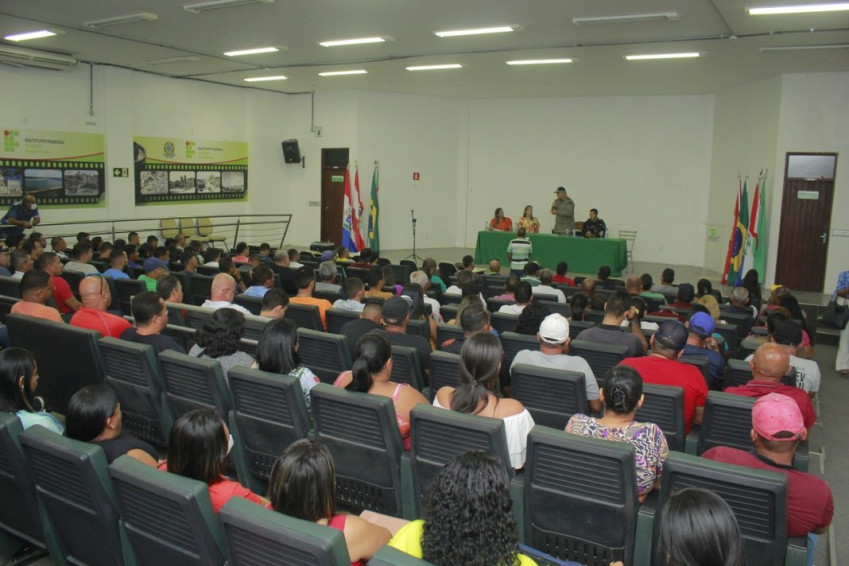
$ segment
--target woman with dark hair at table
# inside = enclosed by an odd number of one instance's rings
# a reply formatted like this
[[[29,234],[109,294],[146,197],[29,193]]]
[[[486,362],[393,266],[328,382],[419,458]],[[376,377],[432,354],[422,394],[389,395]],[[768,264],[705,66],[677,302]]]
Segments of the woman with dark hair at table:
[[[499,207],[500,208],[495,209],[494,216],[489,223],[489,230],[510,232],[513,228],[512,224],[512,220],[504,215],[503,209]]]

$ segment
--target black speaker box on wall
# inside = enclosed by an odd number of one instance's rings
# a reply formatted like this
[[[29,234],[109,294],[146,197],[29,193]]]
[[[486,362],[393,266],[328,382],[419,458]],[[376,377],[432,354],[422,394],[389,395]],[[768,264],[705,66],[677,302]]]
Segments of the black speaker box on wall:
[[[301,163],[301,155],[297,138],[282,141],[282,146],[285,162],[290,164],[295,163]]]

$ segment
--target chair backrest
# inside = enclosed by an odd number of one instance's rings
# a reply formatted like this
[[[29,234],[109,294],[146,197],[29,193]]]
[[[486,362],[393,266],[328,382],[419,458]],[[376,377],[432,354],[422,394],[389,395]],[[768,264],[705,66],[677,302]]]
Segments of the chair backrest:
[[[11,313],[11,309],[16,303],[22,300],[19,298],[2,295],[0,295],[0,322],[5,323],[5,319],[7,315]]]
[[[444,282],[448,281],[450,277],[456,274],[457,270],[456,266],[452,263],[448,262],[438,262],[438,269],[440,277]]]
[[[344,335],[327,333],[320,331],[302,328],[298,328],[299,349],[298,353],[304,366],[308,367],[325,382],[332,382],[340,372],[351,369],[353,362],[349,343]]]
[[[31,350],[37,362],[40,376],[39,393],[45,399],[49,409],[64,414],[71,396],[78,390],[87,385],[102,382],[105,378],[105,370],[98,344],[100,335],[97,331],[79,328],[34,317],[10,314],[6,321],[11,345]],[[61,356],[56,350],[61,345]]]
[[[729,311],[721,308],[720,318],[727,321],[730,324],[738,326],[738,333],[745,325],[749,320],[751,315],[733,312],[729,312]],[[742,340],[746,336],[739,336]]]
[[[742,535],[746,562],[750,566],[782,566],[785,562],[787,531],[786,504],[787,477],[781,473],[715,462],[683,453],[671,452],[664,465],[662,485],[656,506],[653,537],[655,554],[658,550],[658,535],[664,507],[671,494],[684,488],[700,488],[708,490],[721,497],[732,508]],[[657,564],[664,563],[662,558]]]
[[[194,304],[199,306],[207,300],[211,299],[211,288],[214,275],[208,275],[200,273],[202,265],[197,268],[199,272],[189,277],[191,296]]]
[[[361,313],[349,310],[334,308],[330,308],[325,313],[327,324],[327,332],[337,334],[339,334],[342,326],[351,320],[358,319]]]
[[[262,310],[262,299],[258,297],[248,296],[243,294],[239,294],[234,297],[234,303],[247,309],[252,315],[259,316]]]
[[[536,336],[530,335],[520,334],[513,332],[503,332],[500,337],[502,346],[504,353],[504,359],[502,363],[507,364],[508,368],[512,364],[513,360],[518,352],[524,350],[539,350],[539,343]]]
[[[378,550],[375,554],[368,562],[368,566],[433,566],[432,563],[408,554],[386,544]]]
[[[604,310],[594,310],[588,308],[585,312],[584,319],[586,322],[590,322],[594,324],[601,323],[604,317]]]
[[[709,366],[709,360],[707,356],[689,355],[682,355],[679,359],[680,362],[697,367],[705,380],[706,385],[710,386],[712,382]]]
[[[637,411],[635,415],[635,421],[655,423],[665,435],[670,450],[685,451],[685,435],[683,397],[683,388],[675,386],[656,385],[643,383],[644,403]]]
[[[340,299],[341,296],[339,292],[327,291],[314,290],[312,294],[314,298],[320,299],[324,299],[331,303],[331,304]]]
[[[550,300],[540,300],[537,302],[538,306],[539,306],[549,310],[553,314],[557,313],[567,318],[571,317],[571,309],[567,303],[561,303],[556,301]]]
[[[437,342],[437,347],[440,347],[446,340],[453,339],[463,338],[464,332],[460,326],[445,324],[437,324],[437,334],[436,338]]]
[[[205,276],[213,277],[219,273],[220,273],[220,268],[216,265],[200,265],[196,267],[197,274]]]
[[[324,384],[317,384],[310,392],[315,423],[316,439],[326,445],[332,454],[335,463],[337,476],[337,503],[343,508],[358,512],[367,509],[394,516],[402,516],[400,472],[400,460],[403,449],[392,400],[382,396],[351,392]]]
[[[208,237],[213,234],[214,228],[212,221],[209,217],[197,217],[197,230],[199,235],[203,237]]]
[[[428,340],[430,339],[430,331],[429,320],[425,319],[409,319],[406,331],[407,334],[419,335]]]
[[[753,375],[748,361],[732,358],[727,361],[725,376],[724,386],[728,387],[745,385],[749,381],[753,379]]]
[[[633,563],[638,501],[634,448],[631,444],[583,437],[537,425],[529,434],[524,489],[525,542],[530,546],[558,558],[599,565],[622,559],[626,565]]]
[[[276,566],[282,564],[291,564],[323,566],[347,566],[351,564],[344,536],[341,531],[292,517],[267,509],[241,498],[233,498],[221,510],[218,515],[229,552],[229,566]]]
[[[17,298],[21,298],[20,279],[7,276],[0,276],[0,294],[11,297]]]
[[[609,369],[621,362],[627,355],[627,346],[615,344],[608,344],[578,340],[573,340],[570,345],[571,349],[571,355],[584,358],[590,366],[600,389],[603,385],[604,377]]]
[[[416,262],[412,260],[406,259],[398,261],[400,265],[408,267],[408,268],[411,272],[416,271],[418,270],[418,266]],[[402,280],[406,282],[406,279]]]
[[[406,383],[421,392],[424,386],[422,372],[416,348],[398,345],[391,345],[393,365],[391,376],[391,380],[397,383]]]
[[[178,225],[178,222],[176,218],[162,218],[160,221],[161,234],[163,239],[174,238],[180,233]]]
[[[194,274],[190,275],[183,271],[176,271],[172,269],[170,274],[175,276],[179,280],[183,293],[183,301],[187,304],[194,304],[194,301],[191,288],[190,279]]]
[[[588,413],[584,373],[548,368],[543,368],[525,364],[516,364],[511,369],[511,386],[512,396],[523,404],[531,414],[536,424],[563,430],[570,417],[576,413]]]
[[[79,287],[82,280],[86,275],[85,273],[69,270],[63,270],[61,277],[66,280],[71,290],[77,299],[80,299]]]
[[[740,341],[739,348],[738,356],[740,359],[744,359],[755,352],[762,342],[759,341],[752,337],[745,337]]]
[[[159,356],[163,376],[165,396],[176,418],[191,410],[202,408],[210,408],[216,410],[223,420],[227,421],[232,404],[221,366],[216,360],[191,356],[168,350],[161,352]]]
[[[728,446],[749,451],[752,447],[752,442],[750,434],[752,427],[751,413],[755,398],[718,392],[710,390],[705,404],[703,420],[700,429],[697,450],[698,456],[714,446]]]
[[[273,320],[273,319],[265,317],[249,315],[245,317],[245,325],[242,337],[244,339],[258,341],[267,324]]]
[[[579,334],[584,330],[588,328],[592,328],[596,326],[596,324],[592,322],[586,321],[576,321],[570,320],[569,323],[570,337],[572,341],[576,340]]]
[[[141,564],[221,565],[226,564],[226,554],[222,534],[210,501],[207,484],[196,480],[157,470],[125,455],[115,460],[109,468],[121,511],[121,521]]]
[[[34,426],[20,433],[19,437],[31,469],[38,496],[54,526],[66,559],[71,563],[95,565],[132,564],[132,550],[123,547],[118,508],[107,469],[106,458],[101,448],[94,444],[69,439],[39,426]]]
[[[310,305],[298,304],[290,302],[287,307],[284,317],[293,321],[299,329],[307,329],[322,332],[323,328],[320,317],[318,307],[314,305]]]
[[[144,282],[133,279],[119,279],[115,281],[115,286],[117,291],[119,303],[122,314],[132,316],[131,305],[132,297],[138,294],[145,292],[147,288]]]
[[[415,406],[410,413],[412,447],[410,453],[413,475],[413,484],[416,503],[420,503],[430,484],[445,464],[457,455],[472,450],[487,450],[500,460],[509,471],[513,473],[503,420],[461,413],[427,405],[420,404]]]
[[[170,303],[166,302],[166,307],[169,311],[169,320],[172,312],[177,311],[180,316],[184,318],[186,326],[196,330],[200,328],[206,319],[214,313],[214,309],[179,303]]]
[[[131,342],[110,337],[100,338],[100,347],[106,370],[106,380],[115,390],[121,405],[124,427],[138,437],[161,448],[166,447],[172,418],[170,406],[162,407],[163,380],[161,370],[152,346]]]
[[[491,316],[491,324],[499,333],[510,332],[514,332],[518,321],[518,315],[498,312],[493,312]]]
[[[459,385],[459,369],[460,359],[459,355],[441,351],[435,351],[431,353],[430,380],[430,402],[440,388],[445,386],[456,387]]]
[[[417,269],[411,269],[410,265],[402,264],[390,264],[390,268],[392,271],[395,281],[403,285],[409,281],[409,274]]]
[[[286,447],[296,440],[306,437],[311,427],[301,387],[298,379],[288,375],[273,374],[244,367],[234,367],[227,373],[234,408],[230,414],[230,428],[236,440],[233,457],[236,468],[243,483],[258,493],[265,493],[264,487],[274,462]]]
[[[727,351],[730,356],[734,357],[738,349],[739,345],[738,326],[733,324],[716,324],[715,332],[721,335],[727,345]]]
[[[517,304],[514,299],[491,297],[486,300],[488,310],[493,313],[498,312],[501,306]]]

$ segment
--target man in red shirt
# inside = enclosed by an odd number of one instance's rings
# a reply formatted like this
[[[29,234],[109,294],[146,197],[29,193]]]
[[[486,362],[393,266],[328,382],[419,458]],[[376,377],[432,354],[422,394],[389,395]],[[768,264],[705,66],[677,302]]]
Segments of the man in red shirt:
[[[802,415],[805,426],[809,431],[814,424],[817,417],[808,394],[802,389],[781,384],[781,378],[790,371],[790,359],[788,353],[779,345],[772,343],[760,345],[749,364],[754,378],[743,386],[729,387],[725,389],[726,393],[735,394],[758,398],[771,393],[786,395],[796,401]]]
[[[67,314],[74,313],[82,306],[73,293],[68,282],[62,276],[64,267],[57,253],[51,252],[45,252],[41,254],[36,262],[36,268],[46,271],[51,277],[53,282],[54,288],[53,296],[57,307],[60,313]]]
[[[567,262],[563,261],[558,263],[556,267],[556,273],[553,277],[553,282],[556,283],[563,284],[575,287],[575,283],[572,278],[567,276],[568,266]]]
[[[102,276],[88,276],[80,282],[80,293],[83,305],[71,319],[69,323],[73,326],[95,330],[99,332],[101,336],[119,338],[126,329],[131,327],[130,322],[119,316],[106,312],[111,302],[111,295],[109,285]]]
[[[754,446],[754,453],[730,447],[715,447],[705,452],[702,457],[720,462],[782,473],[787,476],[787,509],[788,537],[806,536],[810,533],[819,534],[825,532],[832,520],[834,509],[833,496],[827,483],[819,477],[793,468],[793,458],[799,442],[807,440],[807,431],[797,404],[790,397],[772,392],[757,400],[753,406],[751,436]],[[808,553],[814,552],[815,537],[808,545]]]
[[[694,366],[678,361],[681,356],[688,337],[688,331],[684,325],[677,321],[671,320],[662,323],[651,340],[651,353],[645,357],[636,357],[624,359],[621,363],[636,368],[645,383],[682,387],[684,394],[684,418],[685,432],[689,434],[692,424],[701,424],[708,391],[706,382],[700,371]]]

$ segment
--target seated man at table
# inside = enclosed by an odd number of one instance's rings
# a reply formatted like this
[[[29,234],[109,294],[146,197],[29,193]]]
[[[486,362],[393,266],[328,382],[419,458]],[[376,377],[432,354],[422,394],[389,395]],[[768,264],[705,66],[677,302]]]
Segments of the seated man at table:
[[[606,224],[602,219],[598,218],[598,211],[595,207],[589,210],[589,219],[584,222],[582,231],[582,235],[587,238],[604,238],[607,234],[607,228]]]
[[[639,320],[633,308],[630,307],[630,301],[628,295],[621,291],[616,291],[609,296],[604,307],[604,316],[602,322],[599,326],[583,330],[576,339],[605,344],[618,344],[628,346],[626,357],[642,356],[645,352],[647,347],[647,340],[642,332]],[[630,332],[623,332],[620,327],[623,320],[629,320]]]

